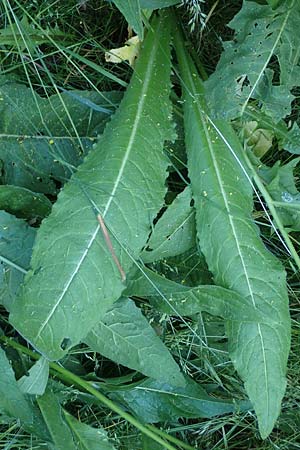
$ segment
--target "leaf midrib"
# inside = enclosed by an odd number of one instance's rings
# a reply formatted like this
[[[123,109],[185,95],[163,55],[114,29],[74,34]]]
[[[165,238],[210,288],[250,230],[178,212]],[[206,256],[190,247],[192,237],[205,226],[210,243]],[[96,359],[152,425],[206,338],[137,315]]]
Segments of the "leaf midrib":
[[[109,332],[113,337],[114,343],[116,343],[114,337],[115,336],[125,343],[129,347],[130,347],[135,350],[139,350],[138,351],[139,354],[141,350],[145,350],[145,348],[144,349],[139,349],[136,345],[135,343],[130,342],[129,338],[128,337],[121,334],[117,331],[112,328],[112,325],[118,325],[117,323],[109,325],[105,324],[101,319],[98,324],[101,326]],[[96,331],[92,330],[91,334],[92,333],[97,340],[97,335]],[[138,336],[131,336],[131,338],[138,338]],[[124,323],[119,323],[121,325],[121,329]],[[138,359],[140,359],[140,356],[138,356]],[[146,347],[148,350],[149,348],[150,347]],[[149,346],[151,347],[150,348],[154,346]]]
[[[250,99],[252,96],[257,86],[267,67],[269,63],[271,58],[274,53],[280,39],[285,28],[285,27],[290,15],[295,2],[295,0],[294,0],[289,10],[284,16],[284,20],[280,29],[277,37],[274,43],[262,68],[245,101],[241,109],[241,116],[243,115]]]
[[[257,309],[257,306],[255,300],[255,296],[252,288],[250,279],[245,262],[242,250],[240,246],[239,241],[237,234],[235,225],[228,201],[227,196],[222,183],[221,175],[218,163],[216,159],[211,140],[210,140],[208,132],[203,113],[199,110],[201,117],[202,124],[210,152],[215,171],[219,186],[219,189],[222,195],[226,210],[227,214],[234,238],[236,246],[241,263],[243,271],[245,275],[247,287],[254,308]],[[261,350],[263,358],[264,375],[265,385],[265,392],[267,396],[266,403],[266,407],[267,415],[269,415],[269,402],[268,379],[267,368],[266,355],[264,346],[264,342],[261,329],[261,325],[258,323],[256,324],[260,342]]]
[[[243,270],[245,274],[248,288],[254,308],[257,308],[254,297],[249,277],[241,250],[238,241],[234,223],[232,219],[228,202],[227,197],[222,184],[221,179],[220,171],[215,157],[211,140],[210,140],[206,123],[204,116],[203,118],[204,113],[201,109],[199,104],[199,100],[196,100],[195,105],[199,118],[203,128],[208,145],[218,182],[220,191],[221,192],[231,227],[238,251],[239,256],[242,263]],[[264,370],[264,377],[265,391],[267,396],[266,403],[266,408],[267,414],[269,417],[270,406],[268,386],[268,380],[267,369],[266,356],[264,347],[263,343],[264,343],[260,324],[256,324],[260,341],[263,358]],[[192,90],[191,94],[193,98],[197,99],[197,88],[191,75],[190,71],[187,71],[187,75],[189,79]]]
[[[137,131],[140,120],[143,118],[142,113],[143,107],[147,97],[146,93],[149,87],[153,70],[153,62],[158,45],[158,41],[156,36],[155,43],[152,48],[145,75],[143,86],[141,93],[140,99],[138,103],[136,115],[125,154],[117,177],[102,216],[104,217],[107,213],[124,172],[126,164],[129,158]],[[79,271],[91,247],[97,236],[100,229],[100,225],[97,226],[75,269],[71,275],[58,299],[41,325],[36,335],[36,340],[37,340],[61,303],[74,279]]]

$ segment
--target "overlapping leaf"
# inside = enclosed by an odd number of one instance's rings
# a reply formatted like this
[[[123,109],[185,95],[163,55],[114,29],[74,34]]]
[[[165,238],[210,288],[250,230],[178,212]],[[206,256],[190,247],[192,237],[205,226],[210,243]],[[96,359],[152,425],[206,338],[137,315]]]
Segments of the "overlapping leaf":
[[[266,166],[261,164],[259,170],[259,174],[266,184],[266,188],[274,201],[275,205],[276,205],[278,214],[284,226],[291,230],[296,231],[300,231],[300,193],[297,188],[294,173],[296,167],[300,159],[298,157],[285,164],[281,165],[279,161],[271,167]]]
[[[41,396],[37,398],[38,404],[44,419],[46,423],[50,434],[55,445],[54,449],[61,450],[72,450],[76,449],[75,442],[74,442],[72,433],[66,421],[64,416],[63,411],[59,403],[57,396],[48,388],[45,393]]]
[[[4,351],[0,348],[0,412],[8,416],[12,419],[19,419],[26,430],[34,433],[44,439],[50,441],[50,436],[44,423],[37,409],[23,393],[18,386],[13,370],[8,360]]]
[[[113,0],[113,2],[125,17],[128,23],[134,30],[138,35],[141,40],[143,40],[143,34],[144,36],[143,27],[141,10],[140,1],[138,0]]]
[[[28,373],[18,380],[18,385],[20,390],[24,393],[32,395],[43,395],[45,391],[48,380],[49,374],[49,362],[44,358],[42,357],[29,369]]]
[[[80,450],[115,450],[115,447],[110,443],[108,439],[107,434],[104,429],[98,426],[94,428],[84,423],[77,420],[71,415],[64,411],[65,418],[67,422],[73,433],[75,439],[77,443]]]
[[[250,301],[244,299],[235,291],[218,286],[212,285],[201,285],[194,287],[190,287],[171,281],[148,269],[143,269],[142,273],[136,273],[133,277],[126,290],[126,294],[129,295],[148,298],[155,307],[162,312],[170,315],[185,316],[192,316],[202,311],[204,311],[212,315],[219,316],[226,320],[242,322],[254,322],[268,320],[268,316],[263,317],[258,311],[254,310]]]
[[[294,98],[291,92],[292,87],[299,85],[300,66],[298,49],[300,44],[299,33],[294,32],[299,27],[300,13],[300,8],[298,0],[285,0],[278,8],[273,10],[270,5],[260,5],[255,2],[244,0],[243,5],[240,11],[228,25],[235,30],[234,40],[225,42],[222,56],[215,71],[206,83],[208,93],[207,100],[216,116],[221,117],[233,118],[243,114],[248,103],[251,98],[259,99],[264,110],[277,121],[289,114],[291,110],[291,103]],[[268,66],[274,54],[278,59],[280,70],[280,83],[273,81],[274,73]]]
[[[287,290],[285,280],[285,272],[279,262],[263,245],[251,216],[253,206],[252,191],[248,178],[242,169],[243,157],[240,145],[229,125],[222,121],[213,122],[205,111],[206,106],[203,100],[203,88],[192,62],[186,53],[181,41],[176,34],[176,45],[180,66],[180,73],[183,80],[185,124],[189,172],[196,210],[197,233],[200,245],[216,283],[235,291],[251,303],[254,310],[269,315],[269,322],[245,323],[227,322],[227,330],[232,361],[245,383],[246,389],[258,417],[260,432],[263,438],[271,432],[280,410],[281,401],[285,391],[286,383],[285,375],[290,343],[290,323]]]
[[[26,188],[34,192],[54,195],[57,191],[55,179],[63,183],[70,176],[73,168],[81,162],[83,157],[91,147],[96,134],[102,132],[105,123],[109,117],[109,109],[113,112],[122,95],[117,93],[106,93],[100,94],[92,92],[69,93],[65,92],[47,98],[43,98],[29,88],[13,82],[8,82],[4,77],[0,79],[0,112],[1,116],[0,129],[0,161],[1,173],[0,180],[1,184],[18,186]],[[90,107],[95,104],[104,107],[108,112],[101,112]]]
[[[18,219],[4,211],[0,211],[0,303],[9,311],[11,308],[29,265],[36,233],[36,230],[28,225],[24,220]]]
[[[172,386],[149,379],[138,386],[111,394],[111,397],[125,404],[136,415],[144,421],[152,423],[171,420],[175,420],[181,417],[190,418],[196,418],[203,417],[207,418],[223,414],[230,413],[237,410],[250,407],[249,402],[243,402],[239,405],[229,400],[221,400],[207,394],[205,390],[191,379],[186,379],[186,386],[181,388]]]
[[[195,245],[195,223],[194,210],[191,204],[192,197],[190,188],[188,186],[184,191],[177,196],[171,205],[169,205],[167,209],[155,226],[147,245],[146,249],[141,256],[144,262],[147,263],[183,253]]]
[[[148,376],[158,380],[162,380],[171,384],[184,384],[184,380],[177,365],[163,343],[155,333],[154,329],[150,326],[140,309],[136,307],[133,301],[129,299],[124,298],[116,302],[113,308],[106,313],[98,324],[87,336],[84,340],[91,349],[116,362],[123,365],[139,371]]]
[[[98,224],[92,205],[96,206],[106,224],[117,257],[124,271],[128,271],[145,244],[154,218],[162,205],[166,189],[165,181],[168,162],[163,152],[164,141],[174,137],[169,101],[170,73],[169,25],[163,17],[154,18],[153,30],[149,31],[132,80],[117,112],[107,127],[99,142],[58,197],[51,214],[43,223],[39,230],[31,264],[32,268],[26,278],[24,288],[10,318],[13,325],[37,348],[51,359],[58,359],[72,346],[80,342],[97,323],[113,302],[119,298],[125,286],[104,232],[104,226]]]

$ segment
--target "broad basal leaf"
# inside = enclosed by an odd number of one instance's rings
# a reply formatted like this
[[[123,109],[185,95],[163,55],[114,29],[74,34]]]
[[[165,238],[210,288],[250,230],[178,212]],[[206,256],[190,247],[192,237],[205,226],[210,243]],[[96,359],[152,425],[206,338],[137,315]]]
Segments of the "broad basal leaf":
[[[118,363],[136,370],[148,376],[158,380],[164,381],[170,384],[180,385],[184,384],[184,379],[177,365],[168,350],[143,315],[140,309],[136,307],[133,301],[129,299],[124,298],[116,302],[112,309],[105,313],[100,321],[87,336],[84,340],[91,349]]]
[[[33,244],[35,239],[36,231],[34,228],[28,226],[26,222],[11,215],[3,211],[0,211],[0,303],[9,311],[14,301],[25,274],[29,266]]]
[[[50,437],[37,409],[26,397],[20,389],[18,385],[12,368],[8,360],[4,351],[0,347],[0,413],[4,414],[10,417],[10,418],[20,420],[25,429],[29,432],[33,433],[46,440],[50,440]]]
[[[223,121],[213,122],[205,112],[202,84],[190,59],[186,53],[180,38],[176,34],[176,45],[180,66],[180,74],[183,80],[185,125],[189,172],[196,210],[197,233],[201,249],[214,276],[216,283],[235,291],[245,298],[244,302],[251,303],[254,310],[267,316],[269,320],[262,323],[227,322],[227,329],[231,358],[238,372],[244,381],[246,389],[258,417],[261,436],[265,437],[270,433],[279,414],[281,401],[285,391],[286,383],[285,375],[290,343],[290,323],[285,273],[279,262],[264,246],[251,216],[253,207],[252,190],[248,178],[240,166],[244,164],[242,150],[230,126]]]
[[[67,349],[81,341],[99,321],[115,300],[119,298],[124,288],[124,275],[133,264],[132,258],[137,258],[146,242],[153,220],[162,206],[166,190],[165,184],[168,162],[163,151],[164,140],[175,137],[171,120],[169,96],[170,84],[170,72],[169,25],[162,17],[154,18],[153,29],[148,33],[132,80],[118,110],[94,150],[89,155],[68,184],[61,192],[51,214],[43,223],[39,231],[31,263],[32,268],[26,278],[24,287],[11,316],[11,322],[37,349],[52,359],[57,359],[64,355]],[[98,221],[95,215],[95,207],[99,212]],[[114,255],[110,246],[114,247]]]
[[[294,98],[290,91],[294,86],[299,85],[300,70],[298,49],[300,44],[298,29],[300,18],[300,6],[298,0],[285,0],[275,11],[268,5],[260,5],[256,2],[244,0],[242,8],[229,25],[235,32],[234,40],[224,42],[224,51],[215,71],[206,83],[207,93],[207,100],[216,116],[221,117],[233,118],[243,114],[248,103],[251,98],[256,98],[260,100],[263,109],[277,121],[291,112],[291,103]],[[275,54],[278,59],[280,70],[280,83],[273,83],[273,73],[266,71],[268,65]]]
[[[243,408],[247,408],[251,407],[249,402],[243,402],[239,405],[229,400],[221,400],[208,395],[204,389],[198,384],[192,380],[187,378],[185,387],[181,388],[173,387],[166,384],[151,380],[147,380],[141,384],[129,390],[124,390],[115,392],[109,396],[116,399],[127,406],[130,410],[142,420],[148,423],[175,420],[181,417],[188,418],[197,418],[201,417],[208,418],[215,416],[233,412]]]
[[[75,439],[80,450],[115,450],[115,447],[109,442],[106,431],[102,428],[98,426],[94,428],[84,423],[77,420],[71,415],[64,410],[64,415],[67,422],[73,433]]]
[[[109,118],[109,114],[92,109],[88,101],[102,106],[113,111],[115,103],[120,99],[120,95],[101,94],[95,93],[72,91],[73,95],[75,94],[86,101],[85,104],[76,97],[72,96],[65,92],[44,99],[27,87],[11,82],[5,82],[5,79],[0,77],[0,112],[1,116],[0,131],[0,163],[1,171],[0,184],[21,186],[37,193],[56,194],[57,188],[54,179],[63,183],[71,175],[73,168],[81,162],[83,157],[92,145],[92,141],[96,138],[96,133],[102,132],[104,124]]]
[[[194,210],[191,204],[192,197],[190,188],[188,186],[183,192],[179,194],[167,209],[155,226],[145,249],[141,256],[144,262],[147,263],[181,254],[188,250],[195,245],[195,223]]]

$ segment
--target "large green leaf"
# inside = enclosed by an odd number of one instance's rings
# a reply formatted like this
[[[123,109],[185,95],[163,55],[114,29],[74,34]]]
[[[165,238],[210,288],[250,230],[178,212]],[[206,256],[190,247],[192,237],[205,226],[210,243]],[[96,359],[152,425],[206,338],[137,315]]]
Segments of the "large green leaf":
[[[35,239],[36,231],[34,228],[28,226],[26,222],[11,215],[3,211],[0,211],[0,302],[9,311],[14,301],[25,274],[29,266],[33,244]]]
[[[196,236],[194,210],[191,204],[192,199],[191,194],[191,189],[188,187],[174,199],[155,226],[145,249],[141,256],[144,262],[147,263],[181,254],[188,250],[195,245],[195,234]]]
[[[0,184],[21,186],[36,192],[54,194],[58,191],[54,180],[62,182],[71,175],[73,167],[78,165],[91,146],[96,134],[102,131],[109,114],[92,109],[89,102],[109,108],[113,111],[115,102],[120,99],[120,95],[106,93],[100,94],[92,92],[78,91],[72,91],[73,96],[65,92],[44,99],[27,87],[0,78],[0,112],[1,116],[0,131],[0,165],[1,169]]]
[[[107,434],[104,429],[98,426],[94,428],[84,423],[77,420],[71,415],[65,411],[64,412],[65,418],[67,422],[73,433],[75,439],[80,450],[115,450],[115,447],[110,443],[108,439]]]
[[[191,379],[186,379],[186,387],[175,387],[152,380],[148,380],[133,388],[112,393],[110,397],[118,400],[123,403],[136,415],[142,420],[148,423],[152,423],[164,421],[175,420],[181,417],[188,418],[197,418],[202,417],[207,418],[232,412],[244,408],[248,409],[251,405],[247,402],[243,402],[239,405],[229,400],[222,400],[208,395],[202,387]]]
[[[223,121],[213,122],[205,112],[205,105],[203,101],[203,87],[192,61],[187,54],[180,38],[176,35],[176,46],[182,80],[189,175],[195,202],[198,239],[202,250],[216,283],[237,292],[248,302],[252,303],[253,309],[269,317],[267,322],[261,323],[227,322],[227,329],[231,358],[238,372],[244,381],[246,389],[258,417],[261,436],[265,437],[271,432],[280,411],[281,401],[285,391],[286,383],[285,375],[290,343],[290,323],[285,272],[278,260],[265,248],[251,216],[253,206],[252,189],[243,167],[243,156],[241,147],[230,126]]]
[[[139,308],[137,308],[132,300],[123,298],[116,302],[112,309],[108,311],[97,325],[87,336],[84,340],[91,349],[116,362],[123,365],[139,371],[144,374],[155,379],[166,382],[170,384],[180,385],[184,384],[184,379],[180,372],[179,368],[166,347],[149,324]]]
[[[163,204],[166,188],[165,184],[168,162],[163,151],[164,140],[175,138],[171,119],[171,104],[169,100],[170,82],[169,24],[163,17],[155,17],[136,66],[136,70],[118,111],[114,116],[97,145],[59,195],[50,215],[39,229],[31,263],[32,268],[26,277],[24,287],[10,318],[13,325],[38,349],[53,360],[63,356],[67,349],[81,341],[98,322],[114,301],[120,297],[124,287],[124,275],[116,263],[116,256],[126,274],[133,264],[132,258],[137,258],[145,244],[151,228],[151,224]],[[108,230],[97,222],[93,205],[99,210]],[[111,251],[106,233],[110,234],[115,255]]]
[[[0,412],[8,416],[13,419],[19,419],[26,430],[37,435],[46,440],[51,440],[46,427],[36,408],[32,404],[26,397],[20,389],[18,385],[12,368],[8,360],[4,351],[0,348]]]
[[[263,109],[277,121],[291,112],[291,102],[294,98],[290,91],[295,86],[299,85],[300,73],[298,48],[300,44],[298,29],[300,18],[300,8],[298,0],[285,0],[275,11],[268,5],[260,5],[255,2],[244,0],[242,8],[229,25],[235,32],[234,40],[225,42],[223,53],[215,71],[206,83],[207,91],[207,99],[214,113],[219,117],[225,117],[232,118],[243,114],[248,103],[251,98],[258,98],[262,104]],[[273,73],[267,66],[274,55],[278,58],[280,69],[280,83],[272,83]]]

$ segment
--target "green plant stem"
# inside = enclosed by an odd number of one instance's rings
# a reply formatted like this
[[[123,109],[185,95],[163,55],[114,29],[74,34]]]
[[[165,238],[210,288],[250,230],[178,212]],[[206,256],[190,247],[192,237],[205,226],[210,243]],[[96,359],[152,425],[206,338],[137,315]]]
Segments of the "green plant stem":
[[[119,415],[153,440],[162,445],[164,449],[171,450],[177,450],[177,449],[160,437],[159,438],[158,434],[162,435],[162,433],[154,427],[149,427],[142,424],[136,419],[128,413],[126,412],[111,400],[90,385],[90,383],[75,375],[61,366],[53,362],[49,362],[49,366],[58,378],[63,381],[80,387],[84,390],[92,395],[104,405]],[[18,350],[36,360],[40,359],[40,355],[18,343],[12,339],[5,336],[1,336],[0,341]],[[176,439],[176,444],[182,446],[180,447],[191,449],[188,447],[184,447],[184,443]],[[174,441],[173,437],[163,433],[163,436],[170,441]]]
[[[289,202],[273,201],[273,205],[277,207],[292,209],[294,209],[299,211],[300,209],[300,203],[293,202]]]
[[[1,261],[17,270],[22,273],[24,274],[28,274],[26,273],[29,272],[20,266],[14,263],[8,259],[1,255],[0,257],[0,261]]]
[[[288,234],[285,229],[279,216],[276,210],[274,203],[272,199],[252,164],[247,155],[245,153],[245,158],[248,166],[252,173],[253,179],[259,190],[263,196],[266,202],[270,212],[282,236],[287,247],[299,270],[300,270],[300,259],[294,246]]]

